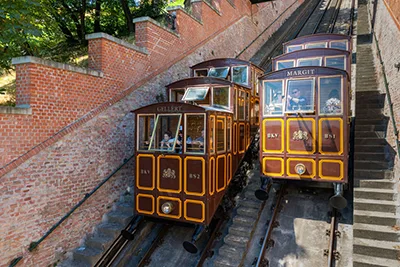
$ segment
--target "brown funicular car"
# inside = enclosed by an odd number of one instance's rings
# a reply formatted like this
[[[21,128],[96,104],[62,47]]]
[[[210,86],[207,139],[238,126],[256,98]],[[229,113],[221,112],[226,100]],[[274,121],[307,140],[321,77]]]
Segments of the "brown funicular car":
[[[295,51],[304,49],[321,48],[330,48],[348,51],[352,53],[352,47],[351,36],[347,35],[337,34],[328,34],[322,33],[320,34],[314,34],[300,37],[289,41],[283,44],[283,49],[284,53],[289,53]]]

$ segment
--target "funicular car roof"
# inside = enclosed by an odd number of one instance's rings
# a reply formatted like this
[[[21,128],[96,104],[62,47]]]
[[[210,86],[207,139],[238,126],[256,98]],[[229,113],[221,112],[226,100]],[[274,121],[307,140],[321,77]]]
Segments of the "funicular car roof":
[[[306,49],[298,50],[280,55],[274,58],[273,59],[274,62],[281,60],[298,59],[308,57],[312,57],[331,56],[344,55],[348,57],[349,57],[350,53],[349,51],[331,48],[313,48],[309,49]]]
[[[328,67],[314,66],[304,66],[306,67],[301,67],[289,68],[276,71],[265,74],[259,78],[260,80],[275,79],[302,78],[308,76],[317,77],[315,76],[337,75],[341,75],[346,77],[347,81],[349,81],[349,76],[347,72],[343,70],[335,68]],[[294,73],[296,70],[296,74],[297,73],[301,72],[303,74],[294,76],[293,75],[289,75],[288,71]],[[313,69],[316,71],[313,73],[307,73],[306,74],[307,70],[311,70]]]
[[[215,67],[229,67],[235,65],[244,65],[253,66],[264,72],[264,71],[260,66],[256,65],[251,62],[235,58],[215,58],[217,59],[213,59],[201,62],[197,64],[190,67],[192,69],[206,68]]]
[[[163,102],[159,103],[155,103],[130,111],[137,114],[150,114],[157,113],[161,114],[169,113],[173,114],[174,113],[205,113],[208,111],[223,112],[228,113],[232,113],[231,111],[213,106],[203,106],[190,104],[182,102]]]
[[[351,36],[342,34],[333,34],[321,33],[319,34],[315,34],[302,36],[295,39],[293,39],[285,43],[283,43],[283,47],[286,47],[292,45],[296,45],[300,44],[316,42],[321,41],[337,41],[345,39],[350,43],[351,43]],[[351,50],[351,46],[350,45],[349,50]]]

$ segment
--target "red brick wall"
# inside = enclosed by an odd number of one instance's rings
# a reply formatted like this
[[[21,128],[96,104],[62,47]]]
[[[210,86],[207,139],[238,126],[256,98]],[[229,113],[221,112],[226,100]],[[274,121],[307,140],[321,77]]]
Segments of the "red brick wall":
[[[0,267],[8,266],[13,257],[24,256],[19,266],[46,266],[66,257],[65,253],[78,246],[82,239],[100,221],[102,216],[125,189],[133,183],[133,161],[122,170],[86,203],[76,211],[32,253],[27,251],[29,243],[38,239],[74,205],[133,153],[134,141],[134,125],[131,110],[154,102],[157,95],[164,92],[164,85],[189,75],[189,66],[216,57],[234,57],[274,20],[284,13],[270,28],[260,40],[271,35],[298,6],[300,2],[295,0],[278,1],[273,9],[271,3],[260,4],[257,12],[250,16],[250,7],[246,1],[235,0],[236,10],[226,0],[221,0],[221,16],[201,2],[203,25],[181,11],[177,11],[179,37],[149,22],[137,23],[138,30],[144,23],[150,26],[137,32],[136,40],[149,40],[146,45],[149,55],[141,53],[104,38],[89,40],[89,67],[102,71],[103,77],[95,76],[35,63],[17,65],[18,104],[31,104],[33,115],[0,114],[0,138],[7,137],[0,142],[1,163],[5,164],[37,145],[35,149],[0,171]],[[240,58],[247,59],[258,50],[262,42],[258,40]],[[196,27],[202,27],[194,34]]]

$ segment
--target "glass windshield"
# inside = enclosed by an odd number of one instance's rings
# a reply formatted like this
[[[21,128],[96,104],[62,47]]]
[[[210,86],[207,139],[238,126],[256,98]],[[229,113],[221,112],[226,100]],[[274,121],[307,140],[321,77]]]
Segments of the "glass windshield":
[[[340,69],[345,70],[345,58],[343,57],[329,57],[331,58],[326,58],[326,65],[327,67],[331,67]]]
[[[229,109],[229,87],[215,87],[217,88],[213,88],[213,104],[216,106],[221,107],[227,109]]]
[[[281,115],[283,112],[283,81],[268,81],[264,83],[264,105],[265,103],[264,110],[264,116],[269,115]]]
[[[298,62],[298,67],[305,66],[321,66],[322,62],[322,58],[306,58],[302,59],[299,59]]]
[[[182,99],[184,101],[199,101],[204,100],[208,92],[209,88],[207,87],[198,87],[196,88],[188,88],[185,93],[185,94]]]
[[[286,69],[286,68],[290,68],[294,67],[294,60],[292,61],[278,61],[277,64],[277,70]]]
[[[205,145],[205,114],[194,114],[192,115],[185,115],[186,117],[185,137],[184,140],[186,140],[186,152],[191,153],[199,153],[203,154]]]
[[[232,81],[236,83],[247,85],[248,83],[248,67],[246,66],[240,66],[236,67],[232,67]]]
[[[292,80],[288,81],[287,91],[286,95],[287,95],[286,107],[285,111],[288,113],[306,113],[314,111],[314,79],[303,79],[301,80]]]
[[[302,45],[291,45],[293,46],[288,46],[287,49],[288,54],[290,52],[301,50],[303,49]]]
[[[197,69],[199,70],[194,70],[194,77],[206,77],[208,72],[208,70],[206,69]]]
[[[319,95],[320,101],[319,105],[320,109],[320,114],[325,115],[337,115],[342,114],[342,86],[341,77],[328,77],[326,78],[320,78],[319,83]]]
[[[347,50],[347,41],[333,41],[330,43],[330,47],[333,48],[343,50]]]
[[[156,150],[169,151],[174,152],[176,146],[180,146],[177,142],[178,131],[180,130],[181,118],[181,114],[161,114],[157,116],[155,128],[151,139],[150,146],[150,150]]]
[[[221,68],[210,68],[210,69],[207,76],[211,77],[215,77],[225,79],[227,78],[229,71],[229,67],[225,67]]]
[[[149,148],[151,137],[154,127],[154,121],[155,115],[138,115],[138,123],[137,136],[138,140],[137,149],[140,150],[148,150]]]
[[[325,48],[327,47],[327,43],[326,42],[322,42],[320,43],[312,43],[306,44],[306,49],[319,48]]]

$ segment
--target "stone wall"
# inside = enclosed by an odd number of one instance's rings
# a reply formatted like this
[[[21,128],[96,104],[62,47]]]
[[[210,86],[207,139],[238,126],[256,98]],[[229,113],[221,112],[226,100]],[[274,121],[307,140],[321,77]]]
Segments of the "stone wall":
[[[395,19],[394,14],[400,15],[400,6],[398,1],[380,0],[377,4],[375,24],[374,30],[378,40],[385,68],[385,72],[388,80],[390,92],[396,124],[399,129],[400,125],[400,92],[399,88],[400,80],[400,70],[394,66],[400,63],[400,55],[398,52],[400,48],[399,42],[400,38],[400,28]],[[375,54],[375,63],[377,71],[378,82],[379,88],[382,93],[385,93],[384,79],[381,65],[379,60],[378,53],[375,41],[373,41],[373,46]],[[396,137],[394,134],[392,121],[390,119],[387,131],[387,142],[391,145],[393,150],[397,152],[396,143]],[[395,178],[399,177],[400,173],[399,155],[396,155],[395,160]],[[387,101],[385,104],[385,115],[390,117],[389,106]],[[373,10],[372,4],[370,10],[372,15]]]
[[[303,1],[287,0],[250,6],[249,2],[237,0],[228,2],[220,0],[212,7],[201,1],[197,3],[199,17],[195,18],[180,9],[176,9],[177,17],[186,19],[201,28],[191,32],[189,26],[178,19],[176,32],[165,29],[149,18],[136,21],[138,43],[143,47],[130,46],[119,40],[103,34],[89,36],[90,71],[32,58],[16,60],[19,91],[19,108],[0,113],[0,136],[6,135],[7,146],[0,143],[1,155],[12,153],[20,145],[29,151],[7,166],[0,175],[0,267],[8,266],[12,259],[23,256],[20,266],[47,266],[65,258],[67,252],[79,245],[86,234],[91,232],[93,228],[125,189],[133,184],[133,159],[83,205],[79,208],[53,233],[31,253],[27,249],[32,241],[36,241],[55,223],[101,181],[134,153],[134,117],[130,110],[155,102],[156,96],[166,93],[164,85],[189,76],[189,66],[217,57],[234,57],[247,48],[241,55],[241,59],[249,59],[269,36],[284,22]],[[268,25],[268,29],[252,46],[247,47]],[[1,159],[2,164],[13,158],[8,156]],[[19,150],[12,155],[20,155],[24,150]],[[179,40],[184,37],[185,43]],[[15,135],[19,131],[24,134]]]

